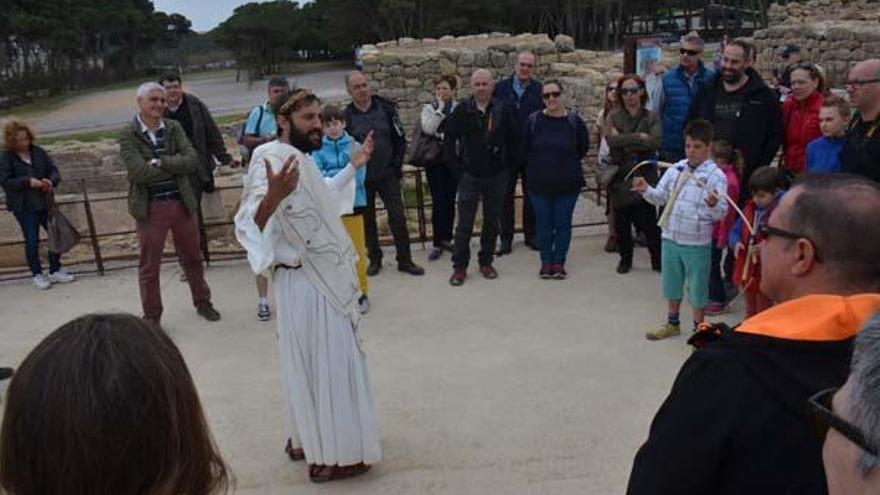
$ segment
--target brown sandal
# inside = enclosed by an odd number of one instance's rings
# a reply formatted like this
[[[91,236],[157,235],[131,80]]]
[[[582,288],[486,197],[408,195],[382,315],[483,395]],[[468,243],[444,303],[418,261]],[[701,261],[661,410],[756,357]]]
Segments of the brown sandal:
[[[304,449],[300,448],[294,448],[292,445],[292,440],[288,437],[284,451],[292,461],[300,461],[305,459]]]
[[[312,482],[317,483],[340,480],[355,477],[361,475],[369,471],[371,466],[360,463],[355,465],[343,466],[313,466],[310,470],[310,478]]]

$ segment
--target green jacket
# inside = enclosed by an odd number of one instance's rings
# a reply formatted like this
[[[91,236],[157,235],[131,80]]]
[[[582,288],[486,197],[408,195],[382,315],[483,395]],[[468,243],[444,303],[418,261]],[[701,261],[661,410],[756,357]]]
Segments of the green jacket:
[[[153,149],[147,138],[141,132],[140,125],[136,118],[121,131],[118,138],[122,159],[127,170],[127,178],[130,184],[129,195],[129,212],[137,220],[142,221],[148,218],[149,197],[147,186],[152,183],[172,179],[176,180],[182,201],[190,213],[195,212],[198,206],[195,192],[188,176],[197,170],[199,163],[198,155],[188,140],[182,127],[178,122],[170,119],[164,120],[166,130],[165,149],[160,155],[161,165],[155,168],[147,163],[153,158]]]

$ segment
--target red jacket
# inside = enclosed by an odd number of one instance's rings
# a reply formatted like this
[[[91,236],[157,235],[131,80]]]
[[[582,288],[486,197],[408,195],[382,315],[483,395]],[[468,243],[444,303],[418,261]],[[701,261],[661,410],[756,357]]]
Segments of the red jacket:
[[[819,113],[824,97],[817,90],[802,102],[798,101],[793,97],[787,98],[783,104],[784,144],[783,168],[794,173],[800,173],[805,170],[806,162],[806,148],[809,143],[821,136],[819,124]]]

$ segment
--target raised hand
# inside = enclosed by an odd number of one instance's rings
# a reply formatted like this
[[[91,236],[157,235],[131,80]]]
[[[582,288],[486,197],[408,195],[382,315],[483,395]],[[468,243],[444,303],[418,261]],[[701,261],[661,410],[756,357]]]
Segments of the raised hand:
[[[356,168],[359,168],[365,165],[369,160],[374,150],[373,130],[371,130],[367,135],[362,145],[359,149],[355,149],[354,143],[352,144],[351,161],[352,165]]]
[[[716,191],[712,191],[712,192],[708,194],[704,201],[710,207],[714,207],[718,204],[719,198],[719,197]]]
[[[268,159],[264,159],[268,183],[267,197],[275,201],[279,201],[291,194],[297,187],[300,175],[299,164],[298,160],[295,154],[291,154],[285,161],[280,171],[276,173],[272,170],[272,166]]]
[[[649,186],[648,182],[642,177],[634,177],[631,190],[636,192],[641,193],[645,192]]]

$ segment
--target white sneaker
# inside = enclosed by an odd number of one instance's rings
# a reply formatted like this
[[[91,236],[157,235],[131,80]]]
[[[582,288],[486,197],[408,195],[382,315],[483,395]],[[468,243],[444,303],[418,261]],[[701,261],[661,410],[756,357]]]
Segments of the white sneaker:
[[[37,289],[42,290],[46,290],[51,287],[51,283],[49,279],[43,273],[33,276],[33,282]]]
[[[75,277],[62,268],[55,272],[49,274],[48,279],[51,283],[57,283],[62,284],[71,282],[75,280]]]
[[[358,303],[358,309],[361,314],[365,314],[369,311],[370,307],[370,303],[368,298],[364,294],[359,298]]]
[[[268,303],[264,303],[260,302],[258,305],[258,312],[257,316],[258,320],[262,322],[269,321],[271,318],[271,311]]]

